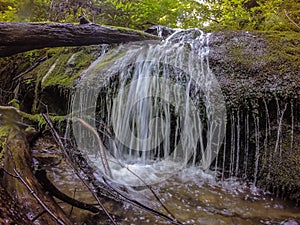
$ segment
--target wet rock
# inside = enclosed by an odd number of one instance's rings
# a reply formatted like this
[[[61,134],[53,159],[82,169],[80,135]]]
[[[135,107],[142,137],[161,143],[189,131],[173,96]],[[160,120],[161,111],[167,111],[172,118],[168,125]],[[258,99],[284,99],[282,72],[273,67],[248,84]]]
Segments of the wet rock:
[[[298,225],[300,224],[296,221],[294,220],[290,220],[288,221],[282,222],[281,225]]]
[[[175,32],[175,30],[174,29],[159,25],[154,25],[156,26],[152,26],[145,31],[147,33],[159,36],[159,37],[163,37],[165,38],[169,36]]]
[[[216,32],[211,34],[209,42],[209,60],[212,71],[218,79],[221,86],[228,100],[233,107],[238,107],[244,103],[248,104],[247,99],[277,96],[281,96],[295,98],[300,95],[300,76],[299,78],[300,66],[299,61],[294,57],[300,53],[298,41],[300,36],[296,32],[284,33],[263,33],[243,31]]]

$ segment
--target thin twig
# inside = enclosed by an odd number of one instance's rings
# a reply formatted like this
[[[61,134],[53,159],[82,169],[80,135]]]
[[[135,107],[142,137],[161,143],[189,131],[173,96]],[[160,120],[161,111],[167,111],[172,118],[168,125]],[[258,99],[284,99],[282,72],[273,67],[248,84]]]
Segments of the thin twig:
[[[111,185],[109,183],[105,177],[103,175],[102,178],[106,185],[117,193],[122,197],[128,202],[140,208],[149,212],[166,220],[172,223],[172,224],[181,225],[183,224],[181,222],[162,213],[147,206],[135,200],[128,197],[122,193],[114,187]]]
[[[27,73],[31,71],[35,68],[41,63],[45,61],[47,58],[48,60],[48,56],[44,56],[44,57],[37,59],[31,67],[27,69],[23,72],[13,78],[13,80],[15,80],[21,77]]]
[[[15,167],[14,169],[13,169],[18,178],[25,186],[30,192],[39,203],[47,212],[50,216],[54,218],[59,224],[64,225],[66,224],[52,212],[45,204],[37,195],[34,191],[20,174]]]
[[[291,22],[297,27],[300,29],[300,26],[293,20],[292,20],[288,14],[288,12],[285,8],[284,11],[286,16],[290,21]]]
[[[3,172],[10,176],[14,178],[19,178],[15,175],[14,175],[2,167],[0,167],[0,170],[5,171]]]
[[[71,167],[78,177],[82,182],[85,185],[96,200],[105,213],[114,225],[117,225],[116,221],[114,220],[108,211],[105,207],[101,202],[99,198],[93,189],[82,176],[78,171],[73,164],[71,159],[70,159],[69,155],[66,150],[60,137],[54,128],[52,123],[48,116],[44,114],[42,114],[42,115],[46,121],[50,128],[50,130],[57,143],[59,146],[59,147],[63,152],[65,156],[67,162],[70,167]]]
[[[34,217],[30,220],[33,222],[35,221],[45,213],[46,213],[46,210],[43,210],[43,211],[39,213]]]
[[[101,139],[99,135],[95,129],[89,124],[83,120],[79,118],[76,118],[75,121],[80,123],[86,128],[90,131],[96,136],[99,147],[100,157],[106,174],[111,178],[112,178],[112,173],[108,163],[105,151],[102,140]]]
[[[69,214],[70,218],[73,212],[74,207],[75,206],[71,205],[71,209]],[[76,190],[77,190],[75,186],[73,193],[73,199],[75,199],[76,195]]]

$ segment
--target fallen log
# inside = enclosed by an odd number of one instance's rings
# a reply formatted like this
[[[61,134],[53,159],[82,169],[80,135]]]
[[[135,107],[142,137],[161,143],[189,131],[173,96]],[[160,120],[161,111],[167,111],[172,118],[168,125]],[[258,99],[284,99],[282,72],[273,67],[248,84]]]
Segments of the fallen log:
[[[7,192],[18,204],[20,208],[22,208],[30,220],[37,222],[37,221],[41,224],[60,224],[71,225],[72,223],[63,211],[54,200],[51,196],[47,194],[34,175],[32,171],[32,162],[31,153],[26,138],[25,133],[10,121],[7,123],[3,122],[11,127],[10,132],[6,140],[4,166],[3,170],[5,171],[3,178],[3,186]],[[16,120],[17,110],[12,107],[0,107],[0,113],[5,115],[4,118],[12,118],[12,115]]]
[[[10,56],[14,54],[31,50],[49,47],[78,46],[101,44],[109,44],[122,43],[147,40],[159,40],[159,37],[147,33],[126,28],[116,27],[108,27],[90,23],[77,25],[60,23],[56,24],[48,23],[2,23],[0,25],[0,57]]]
[[[14,201],[1,185],[0,186],[0,224],[22,224],[31,225],[35,224],[31,222],[22,211],[18,204]]]

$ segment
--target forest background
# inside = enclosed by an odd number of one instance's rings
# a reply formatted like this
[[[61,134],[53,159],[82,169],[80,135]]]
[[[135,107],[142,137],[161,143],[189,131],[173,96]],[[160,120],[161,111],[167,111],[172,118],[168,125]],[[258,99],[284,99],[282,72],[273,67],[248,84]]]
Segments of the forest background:
[[[126,27],[136,29],[143,30],[152,25],[157,24],[175,28],[187,28],[196,27],[206,31],[231,30],[269,30],[285,31],[289,30],[300,31],[300,0],[22,0],[0,0],[0,22],[55,22],[74,23],[79,21],[78,17],[83,15],[94,23],[109,25]]]

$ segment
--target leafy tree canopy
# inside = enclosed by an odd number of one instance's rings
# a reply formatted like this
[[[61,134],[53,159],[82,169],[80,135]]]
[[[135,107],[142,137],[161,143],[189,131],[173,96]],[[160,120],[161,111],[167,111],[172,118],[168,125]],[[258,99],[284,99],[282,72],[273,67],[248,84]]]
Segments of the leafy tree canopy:
[[[268,30],[291,30],[300,31],[300,0],[71,0],[25,0],[21,1],[17,0],[0,0],[0,21],[12,22],[16,21],[39,22],[43,21],[64,22],[78,22],[78,16],[84,15],[93,22],[103,24],[121,26],[138,29],[144,29],[154,24],[158,24],[173,27],[187,28],[194,27],[205,28],[211,30],[229,29]]]

